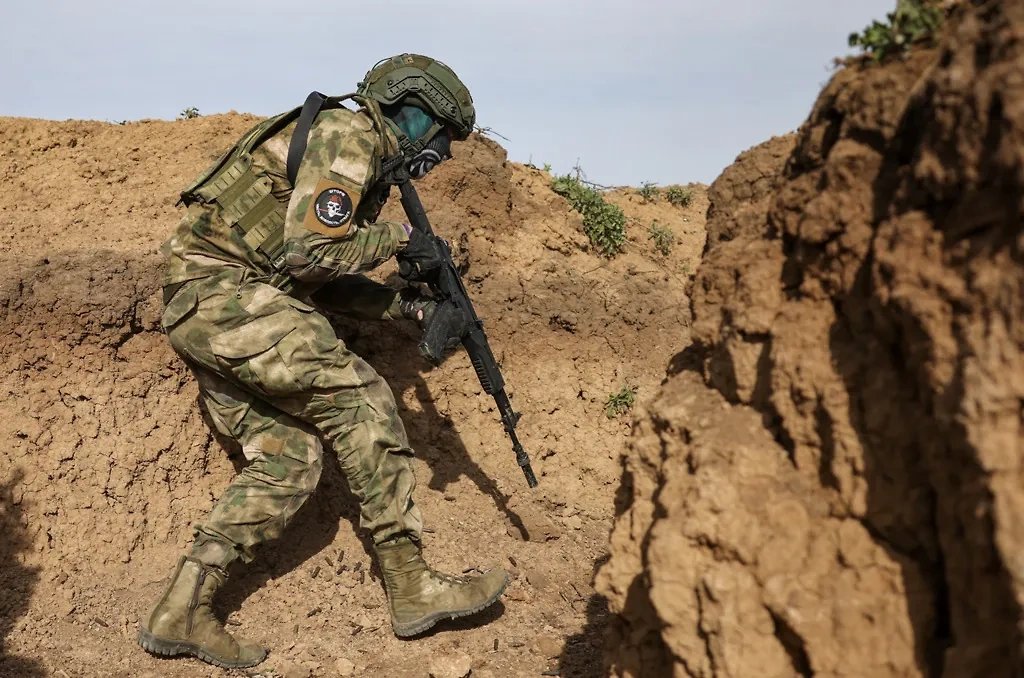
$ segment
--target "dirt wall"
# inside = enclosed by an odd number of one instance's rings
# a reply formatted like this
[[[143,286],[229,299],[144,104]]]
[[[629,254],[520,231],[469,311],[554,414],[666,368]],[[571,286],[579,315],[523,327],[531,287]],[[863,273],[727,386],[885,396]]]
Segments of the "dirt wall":
[[[381,584],[355,524],[359,513],[330,454],[321,483],[283,539],[262,549],[252,567],[234,570],[218,611],[236,630],[272,648],[267,675],[309,676],[377,675],[423,677],[435,659],[470,657],[474,677],[531,675],[560,666],[566,675],[598,672],[607,607],[591,586],[595,564],[606,552],[619,447],[628,433],[628,419],[605,416],[604,400],[627,383],[636,387],[639,402],[652,398],[670,357],[689,336],[689,306],[682,290],[704,247],[705,187],[696,186],[690,207],[643,202],[628,190],[612,196],[629,214],[627,252],[610,262],[590,252],[579,215],[550,190],[549,174],[507,162],[503,148],[476,135],[418,186],[433,225],[454,247],[521,420],[518,430],[542,485],[528,490],[499,420],[463,352],[431,371],[415,352],[416,330],[411,324],[338,322],[338,331],[351,349],[369,361],[391,385],[416,454],[417,498],[427,521],[427,553],[437,568],[458,574],[473,566],[504,565],[514,577],[503,603],[488,617],[448,627],[410,644],[391,634]],[[196,385],[158,329],[160,246],[180,217],[176,193],[258,119],[229,113],[181,121],[63,122],[0,118],[0,382],[4,407],[0,425],[0,676],[70,678],[229,675],[191,660],[159,661],[135,645],[136,622],[158,596],[195,523],[204,516],[243,461],[237,450],[214,439],[196,406]],[[677,236],[668,256],[657,253],[646,232],[655,218]],[[399,207],[389,204],[386,216],[400,218]],[[374,273],[387,279],[392,265]]]
[[[939,47],[879,66],[861,62],[837,71],[794,140],[775,140],[742,156],[710,189],[708,250],[693,285],[694,347],[674,360],[677,370],[644,415],[637,418],[626,457],[611,559],[601,570],[598,584],[618,615],[607,661],[614,676],[1013,676],[1021,672],[1024,443],[1024,277],[1020,196],[1024,194],[1024,45],[1024,2],[1008,0],[957,6]]]

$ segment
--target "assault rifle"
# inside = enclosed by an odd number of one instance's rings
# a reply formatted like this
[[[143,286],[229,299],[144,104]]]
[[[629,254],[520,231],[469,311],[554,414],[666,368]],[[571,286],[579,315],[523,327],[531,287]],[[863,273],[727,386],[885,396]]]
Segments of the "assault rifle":
[[[433,240],[443,255],[443,263],[435,281],[426,283],[438,302],[433,318],[418,347],[421,354],[434,365],[440,364],[445,351],[461,343],[465,348],[484,391],[494,397],[506,432],[511,439],[517,462],[522,469],[530,488],[538,486],[530,460],[514,430],[521,415],[513,410],[504,388],[504,382],[499,366],[493,355],[483,328],[483,322],[477,315],[453,261],[448,243],[434,234],[422,204],[410,180],[398,182],[401,193],[401,202],[412,227]]]

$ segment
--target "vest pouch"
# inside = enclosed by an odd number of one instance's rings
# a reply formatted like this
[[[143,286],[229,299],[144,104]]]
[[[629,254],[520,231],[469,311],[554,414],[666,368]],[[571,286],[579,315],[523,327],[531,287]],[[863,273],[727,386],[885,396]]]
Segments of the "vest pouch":
[[[213,163],[209,166],[187,187],[181,191],[180,195],[179,204],[184,204],[186,207],[198,201],[194,191],[206,182],[223,167],[225,163],[233,153],[236,148],[232,147],[225,152]]]
[[[177,291],[164,310],[161,319],[161,324],[165,331],[169,331],[171,329],[181,321],[198,305],[198,294],[196,288],[197,286],[190,281],[185,284],[184,288]]]

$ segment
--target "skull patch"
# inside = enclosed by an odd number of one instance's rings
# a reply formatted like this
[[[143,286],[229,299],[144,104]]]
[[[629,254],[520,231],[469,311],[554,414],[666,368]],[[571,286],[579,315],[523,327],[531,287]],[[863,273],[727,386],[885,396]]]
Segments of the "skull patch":
[[[319,222],[329,228],[335,228],[345,225],[351,219],[353,212],[353,204],[350,196],[342,188],[332,187],[323,191],[317,196],[313,209]]]

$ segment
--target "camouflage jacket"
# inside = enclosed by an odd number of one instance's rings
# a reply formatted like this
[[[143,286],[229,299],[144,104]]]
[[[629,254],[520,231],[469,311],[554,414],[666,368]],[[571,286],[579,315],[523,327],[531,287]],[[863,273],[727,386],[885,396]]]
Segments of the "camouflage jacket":
[[[368,114],[344,108],[321,111],[313,126],[293,190],[286,176],[286,162],[294,121],[252,150],[253,172],[271,181],[271,194],[287,206],[284,229],[284,269],[297,296],[307,296],[329,282],[352,278],[352,274],[373,269],[402,249],[409,240],[405,226],[396,222],[375,222],[387,197],[387,187],[377,183],[385,148]],[[160,249],[169,260],[163,281],[164,287],[216,274],[228,267],[251,269],[253,277],[271,278],[275,271],[265,255],[245,243],[242,234],[223,220],[218,204],[192,203],[171,238]],[[343,228],[331,227],[344,217]],[[390,143],[395,143],[392,133],[387,129]]]

